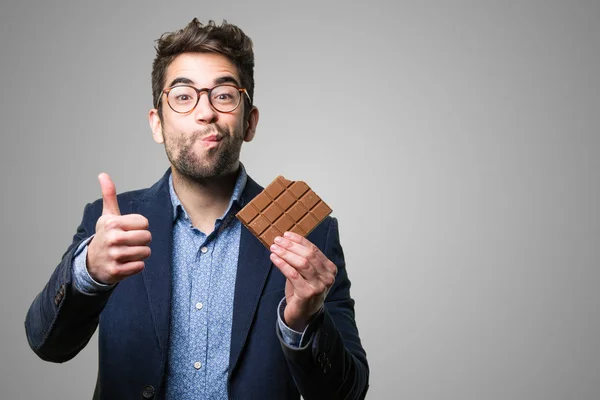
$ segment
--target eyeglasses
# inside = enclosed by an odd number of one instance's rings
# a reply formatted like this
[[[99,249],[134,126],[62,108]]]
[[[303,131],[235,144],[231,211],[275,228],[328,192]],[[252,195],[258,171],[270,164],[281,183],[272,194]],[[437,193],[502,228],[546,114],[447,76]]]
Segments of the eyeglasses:
[[[186,85],[178,85],[162,90],[167,97],[167,103],[172,110],[178,113],[188,113],[195,109],[199,101],[201,92],[207,92],[209,101],[212,107],[217,111],[225,113],[232,112],[238,107],[241,102],[242,97],[241,93],[245,93],[250,102],[250,98],[245,88],[239,88],[233,85],[219,85],[212,88],[206,88],[198,89],[192,86]]]

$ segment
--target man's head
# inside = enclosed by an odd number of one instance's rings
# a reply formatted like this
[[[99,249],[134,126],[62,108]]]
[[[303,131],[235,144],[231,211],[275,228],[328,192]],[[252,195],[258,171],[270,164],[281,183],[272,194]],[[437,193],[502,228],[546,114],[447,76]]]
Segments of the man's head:
[[[236,66],[241,80],[240,84],[247,89],[250,100],[247,109],[246,118],[250,110],[254,97],[254,63],[253,44],[250,38],[238,27],[225,21],[220,26],[211,20],[205,26],[195,18],[185,28],[174,32],[167,32],[158,39],[155,47],[156,51],[156,56],[153,63],[152,74],[152,90],[154,107],[158,109],[160,115],[162,116],[162,91],[165,87],[165,77],[168,67],[177,56],[184,53],[216,53],[224,55]]]
[[[152,77],[152,89],[155,108],[149,112],[150,125],[156,142],[165,144],[167,155],[174,169],[181,174],[194,180],[201,181],[233,172],[237,169],[242,141],[252,141],[258,119],[258,110],[252,104],[254,89],[253,69],[254,65],[252,42],[237,26],[225,23],[217,27],[213,21],[204,26],[195,18],[184,29],[162,35],[156,46],[157,54],[153,64]],[[225,84],[226,93],[217,88],[211,92],[199,90],[213,88]],[[191,99],[190,107],[180,105]],[[233,96],[235,102],[227,101],[228,96]]]

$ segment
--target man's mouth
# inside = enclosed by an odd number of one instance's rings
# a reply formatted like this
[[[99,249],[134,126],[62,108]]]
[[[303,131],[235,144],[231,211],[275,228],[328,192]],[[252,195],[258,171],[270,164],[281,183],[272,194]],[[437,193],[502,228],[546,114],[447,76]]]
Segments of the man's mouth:
[[[210,134],[210,135],[203,137],[200,141],[204,148],[212,148],[218,146],[223,137],[216,134]]]
[[[212,134],[200,139],[204,142],[218,142],[223,138],[215,134]]]

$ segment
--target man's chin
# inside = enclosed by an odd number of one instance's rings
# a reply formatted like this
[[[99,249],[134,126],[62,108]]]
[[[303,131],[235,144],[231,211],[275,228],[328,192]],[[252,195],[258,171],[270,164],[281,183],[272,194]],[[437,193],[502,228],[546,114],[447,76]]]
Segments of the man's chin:
[[[205,183],[208,182],[227,177],[228,176],[235,172],[233,166],[228,167],[224,166],[212,165],[207,165],[202,167],[188,168],[179,168],[175,167],[180,174],[193,181]]]

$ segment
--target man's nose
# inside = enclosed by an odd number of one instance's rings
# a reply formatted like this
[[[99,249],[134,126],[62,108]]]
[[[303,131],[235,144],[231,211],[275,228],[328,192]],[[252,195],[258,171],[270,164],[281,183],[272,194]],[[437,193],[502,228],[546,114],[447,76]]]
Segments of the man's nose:
[[[218,115],[217,111],[214,109],[210,103],[208,93],[202,91],[199,95],[199,100],[194,111],[196,121],[203,123],[211,123],[215,121]]]

